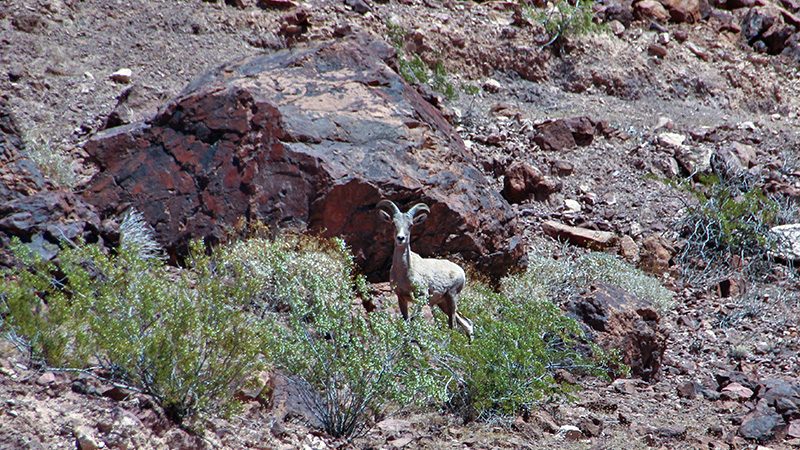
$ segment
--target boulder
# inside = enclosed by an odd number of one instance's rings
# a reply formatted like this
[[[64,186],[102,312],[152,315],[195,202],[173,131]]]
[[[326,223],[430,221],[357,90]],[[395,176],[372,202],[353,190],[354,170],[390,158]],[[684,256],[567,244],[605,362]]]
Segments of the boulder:
[[[800,20],[787,11],[775,6],[752,7],[742,19],[741,33],[751,46],[765,48],[768,54],[779,54],[784,51],[796,30],[800,25]]]
[[[702,0],[658,0],[666,9],[669,14],[671,21],[679,23],[693,23],[698,22],[702,18],[701,7]],[[704,8],[707,10],[709,5],[705,2]]]
[[[597,282],[590,286],[587,293],[581,298],[571,301],[566,305],[568,312],[587,325],[596,342],[605,349],[615,349],[620,351],[624,363],[630,367],[632,375],[647,381],[658,380],[667,343],[668,333],[660,323],[660,315],[648,302],[633,295],[622,289],[603,282]]]
[[[580,116],[571,118],[548,120],[536,126],[536,134],[533,141],[542,149],[548,151],[556,151],[567,150],[577,146],[586,146],[591,144],[595,136],[601,134],[605,134],[609,131],[607,122],[601,121],[597,121],[585,116]]]
[[[655,0],[642,0],[634,4],[634,13],[637,18],[645,20],[654,20],[660,22],[665,22],[670,18],[670,14],[662,4]]]
[[[224,65],[198,78],[150,120],[103,131],[84,146],[99,171],[83,194],[106,218],[134,205],[154,228],[158,239],[172,255],[181,255],[190,239],[202,238],[211,244],[225,238],[226,230],[242,219],[263,222],[270,226],[341,237],[349,244],[362,268],[373,281],[388,277],[392,247],[391,229],[380,220],[374,205],[383,198],[390,198],[404,208],[421,200],[432,208],[428,220],[414,231],[414,250],[424,255],[457,253],[494,277],[523,262],[526,252],[511,208],[481,173],[458,135],[441,115],[385,63],[394,53],[386,44],[358,35],[338,41],[317,42]]]
[[[671,244],[663,237],[657,234],[653,234],[643,240],[640,255],[640,268],[646,272],[656,275],[661,275],[669,270],[670,264],[674,250]]]
[[[542,224],[542,231],[549,236],[555,239],[565,240],[575,245],[596,250],[602,250],[612,246],[617,242],[617,237],[614,233],[566,225],[555,221],[547,221]]]
[[[772,251],[776,257],[786,261],[793,261],[800,260],[800,224],[786,224],[773,227],[770,230],[770,234],[774,237],[776,244]]]
[[[538,201],[544,201],[554,192],[558,190],[558,184],[553,180],[545,176],[537,169],[529,164],[515,160],[506,170],[504,176],[504,186],[502,192],[503,197],[511,203],[519,203],[534,197]]]

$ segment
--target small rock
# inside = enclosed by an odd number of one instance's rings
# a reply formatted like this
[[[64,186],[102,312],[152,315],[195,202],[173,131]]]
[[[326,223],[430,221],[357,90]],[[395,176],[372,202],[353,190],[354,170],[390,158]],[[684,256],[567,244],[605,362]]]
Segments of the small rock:
[[[670,130],[674,128],[674,123],[671,119],[667,117],[661,116],[658,120],[657,124],[654,130],[659,130],[661,129]]]
[[[659,58],[663,58],[667,56],[668,52],[667,48],[661,45],[657,44],[650,44],[648,47],[648,52],[651,56],[655,56]]]
[[[625,394],[631,395],[636,393],[636,380],[630,379],[615,379],[611,385],[615,391]]]
[[[632,237],[626,235],[619,239],[620,247],[619,253],[622,257],[628,261],[635,263],[639,261],[640,257],[639,247],[635,242]]]
[[[502,85],[496,79],[489,78],[484,82],[482,86],[483,90],[492,93],[499,93],[502,89]]]
[[[414,439],[413,437],[407,436],[406,437],[402,437],[397,439],[388,440],[387,443],[388,444],[395,448],[402,448],[406,446],[411,443]]]
[[[688,381],[678,385],[676,389],[677,395],[681,398],[692,399],[696,398],[699,388],[698,384],[692,381]]]
[[[579,428],[583,433],[585,435],[589,437],[597,437],[601,435],[603,430],[603,421],[597,418],[591,417],[593,418],[584,418],[580,420],[579,424]]]
[[[554,433],[558,432],[559,428],[557,424],[551,415],[545,411],[540,410],[532,413],[530,421],[540,427],[544,431],[550,433]]]
[[[669,14],[662,4],[655,0],[643,0],[635,3],[634,8],[635,14],[639,17],[645,19],[651,19],[660,22],[666,22],[670,16]]]
[[[46,372],[36,379],[36,384],[43,386],[45,386],[51,384],[55,382],[55,375],[51,372]]]
[[[554,221],[547,221],[542,224],[542,231],[549,236],[558,239],[565,239],[574,245],[597,250],[601,250],[609,247],[614,244],[617,238],[615,234],[611,232],[592,230],[584,228],[565,225]]]
[[[566,208],[568,212],[579,212],[583,209],[582,208],[581,204],[577,201],[573,199],[565,199],[564,201],[564,205]]]
[[[620,36],[624,33],[626,29],[624,25],[620,21],[616,20],[613,20],[607,24],[610,30],[614,35],[619,37]]]
[[[109,398],[116,401],[122,401],[126,399],[130,396],[131,392],[127,390],[117,386],[112,385],[99,390],[102,396]]]
[[[357,13],[362,15],[367,13],[367,12],[371,11],[371,7],[367,3],[365,0],[344,0],[344,3],[349,6]]]
[[[787,431],[787,436],[791,438],[800,438],[800,419],[795,419],[790,422]]]
[[[290,9],[296,7],[297,5],[294,1],[290,0],[258,0],[257,6],[263,9],[272,9],[270,8],[279,9]]]
[[[707,61],[711,58],[705,49],[691,42],[686,42],[685,44],[687,49],[703,61]]]
[[[682,147],[686,139],[686,136],[679,134],[670,132],[666,132],[658,135],[657,141],[660,146],[666,147],[670,147],[677,148]]]
[[[578,427],[570,425],[562,425],[557,432],[557,436],[563,439],[570,441],[576,441],[582,439],[584,436],[580,429]]]
[[[506,170],[504,174],[504,186],[501,193],[504,198],[512,203],[519,203],[532,197],[539,201],[544,201],[553,193],[559,189],[559,183],[545,176],[537,169],[529,164],[519,161],[514,161]]]
[[[92,430],[87,427],[83,426],[79,426],[75,428],[73,433],[76,440],[77,448],[80,450],[95,450],[101,448],[94,436]]]
[[[564,160],[556,160],[553,164],[551,171],[554,174],[560,176],[567,176],[572,174],[574,170],[573,164],[568,161]]]
[[[113,81],[123,84],[127,84],[131,82],[132,76],[132,70],[128,68],[122,68],[114,72],[108,77]]]

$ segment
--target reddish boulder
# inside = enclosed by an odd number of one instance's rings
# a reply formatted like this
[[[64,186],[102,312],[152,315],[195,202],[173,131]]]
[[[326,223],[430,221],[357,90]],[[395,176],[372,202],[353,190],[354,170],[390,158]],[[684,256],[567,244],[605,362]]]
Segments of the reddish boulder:
[[[661,326],[659,313],[648,302],[633,295],[622,289],[606,283],[598,282],[589,287],[588,293],[580,299],[570,301],[567,305],[567,310],[581,321],[587,325],[599,345],[607,350],[615,349],[620,351],[624,363],[630,367],[632,375],[648,382],[659,378],[668,336],[667,331]]]
[[[549,120],[539,124],[536,128],[537,133],[534,138],[534,142],[544,150],[551,151],[558,151],[572,148],[577,145],[584,146],[590,145],[596,135],[602,134],[606,134],[608,130],[608,124],[603,121],[595,121],[588,117],[583,116],[569,118]]]
[[[702,17],[701,7],[708,10],[708,6],[707,2],[699,0],[658,0],[666,9],[669,14],[671,21],[679,23],[694,23],[700,21]]]
[[[346,41],[318,42],[271,54],[254,56],[219,68],[198,78],[151,120],[103,131],[84,146],[99,170],[85,192],[85,198],[97,206],[103,217],[113,216],[129,206],[137,207],[156,231],[157,237],[171,253],[180,253],[191,238],[203,238],[212,243],[224,238],[226,230],[242,218],[262,221],[273,227],[307,230],[329,236],[341,236],[350,245],[364,271],[373,279],[386,278],[392,250],[391,230],[379,218],[374,205],[385,196],[404,206],[423,200],[432,208],[428,220],[414,231],[414,249],[425,255],[458,253],[492,275],[499,275],[523,261],[525,253],[511,208],[479,170],[458,135],[441,115],[383,61],[393,55],[390,46],[355,35]]]
[[[538,169],[524,162],[516,161],[506,169],[504,176],[504,187],[502,191],[502,196],[512,203],[519,203],[532,197],[539,201],[544,201],[554,192],[558,190],[558,186],[556,182],[549,178],[544,176]]]

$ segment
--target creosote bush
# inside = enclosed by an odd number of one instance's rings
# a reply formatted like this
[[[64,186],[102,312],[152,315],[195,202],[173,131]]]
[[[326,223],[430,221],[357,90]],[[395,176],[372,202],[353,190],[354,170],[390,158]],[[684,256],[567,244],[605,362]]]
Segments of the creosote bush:
[[[539,8],[527,7],[525,11],[528,17],[533,21],[540,24],[544,29],[547,39],[543,47],[556,43],[565,38],[600,31],[603,27],[593,21],[594,15],[593,9],[594,1],[590,0],[557,0],[546,8]]]
[[[691,194],[694,202],[688,204],[676,227],[685,241],[678,258],[685,276],[693,284],[711,286],[737,273],[743,273],[747,279],[756,278],[769,271],[772,264],[771,253],[776,243],[776,237],[770,233],[770,227],[777,225],[781,210],[780,204],[766,195],[756,181],[743,176],[716,174],[699,176],[699,184],[687,182],[673,184]]]
[[[0,294],[3,328],[27,342],[32,356],[50,366],[84,369],[90,366],[102,368],[113,379],[153,397],[176,423],[203,414],[225,414],[236,409],[233,393],[259,365],[261,323],[242,307],[251,298],[248,283],[231,282],[217,272],[218,261],[206,255],[202,244],[194,243],[184,271],[167,270],[139,216],[132,214],[123,222],[120,246],[115,254],[104,252],[99,246],[80,243],[64,246],[59,256],[59,265],[43,261],[16,240],[13,249],[27,269],[3,274]]]
[[[452,83],[443,63],[439,60],[431,66],[420,58],[417,54],[408,55],[404,47],[406,32],[401,26],[389,21],[387,25],[389,37],[397,53],[397,60],[399,74],[410,84],[416,84],[427,85],[435,91],[440,93],[450,101],[458,97],[458,91]]]
[[[583,334],[578,323],[564,314],[557,305],[550,300],[554,284],[566,277],[562,267],[552,266],[557,272],[539,272],[535,270],[502,279],[500,292],[496,292],[479,281],[471,280],[461,297],[459,311],[473,320],[476,332],[474,343],[468,346],[463,336],[450,334],[449,348],[451,360],[447,365],[456,375],[460,392],[451,390],[452,403],[465,417],[486,420],[505,417],[531,410],[536,404],[558,396],[569,394],[576,387],[557,382],[553,375],[558,368],[601,376],[605,375],[610,367],[622,367],[618,357],[593,346],[590,356],[581,352]]]
[[[355,301],[358,295],[367,295],[363,277],[355,276],[352,259],[341,240],[330,242],[301,239],[282,243],[251,241],[241,245],[259,247],[244,253],[255,256],[247,262],[264,284],[279,288],[272,295],[272,301],[288,305],[288,315],[267,312],[266,320],[273,332],[267,333],[264,347],[275,365],[301,378],[308,386],[303,399],[327,432],[335,437],[355,437],[368,430],[374,417],[414,404],[424,404],[443,399],[444,391],[441,373],[430,363],[440,349],[430,337],[432,327],[423,320],[403,321],[384,312],[374,312],[368,315]],[[283,246],[282,251],[275,252],[275,245]],[[291,256],[283,259],[276,254]]]

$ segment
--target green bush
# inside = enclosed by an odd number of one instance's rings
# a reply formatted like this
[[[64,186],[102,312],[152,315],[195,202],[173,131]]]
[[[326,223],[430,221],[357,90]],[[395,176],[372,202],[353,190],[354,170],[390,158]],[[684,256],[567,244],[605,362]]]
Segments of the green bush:
[[[432,67],[415,54],[408,56],[404,48],[406,32],[401,26],[389,21],[386,25],[390,40],[397,53],[398,67],[399,74],[410,84],[427,84],[435,91],[440,93],[449,100],[457,99],[458,95],[457,90],[451,81],[444,65],[441,61],[436,62]]]
[[[372,417],[384,415],[388,411],[444,398],[443,377],[430,363],[438,348],[431,336],[431,327],[423,320],[403,321],[384,312],[365,313],[357,299],[357,295],[366,295],[364,278],[354,276],[352,259],[341,241],[329,243],[301,239],[279,243],[252,240],[241,245],[253,247],[245,253],[255,256],[247,262],[264,284],[284,287],[274,293],[273,300],[289,305],[289,315],[267,314],[272,332],[265,335],[265,347],[275,365],[301,378],[310,388],[303,400],[331,436],[356,437],[369,429]]]
[[[502,280],[500,292],[495,292],[486,285],[473,280],[461,296],[459,311],[473,320],[476,332],[473,344],[468,346],[461,335],[451,335],[449,350],[455,361],[448,364],[459,376],[463,392],[451,392],[451,395],[462,395],[457,401],[456,407],[468,406],[463,414],[483,419],[508,416],[532,409],[536,403],[571,392],[575,387],[555,381],[554,374],[557,369],[566,369],[596,375],[605,375],[610,367],[622,367],[618,357],[591,345],[591,355],[585,355],[582,331],[578,323],[565,315],[550,299],[555,285],[568,276],[563,266],[551,266],[552,271],[533,270],[522,274],[510,276]]]
[[[694,202],[688,204],[677,224],[678,231],[685,240],[678,258],[685,276],[691,282],[701,285],[713,285],[737,272],[742,272],[749,278],[766,273],[771,267],[771,252],[777,240],[770,232],[771,227],[777,225],[781,207],[776,201],[766,196],[761,187],[746,178],[712,174],[699,177],[700,183],[695,185],[688,182],[672,183],[692,195]]]
[[[551,45],[566,37],[581,35],[601,30],[601,26],[593,21],[594,15],[593,9],[594,1],[590,0],[559,0],[547,9],[539,9],[530,7],[526,9],[527,14],[534,22],[538,23],[543,27],[547,37],[544,47]]]
[[[27,269],[4,273],[0,294],[4,318],[3,328],[24,339],[30,347],[31,354],[52,366],[63,366],[82,369],[97,364],[115,379],[152,396],[171,418],[179,422],[200,414],[228,413],[236,406],[233,393],[259,365],[261,323],[241,306],[249,301],[252,284],[227,279],[215,269],[222,263],[205,255],[202,244],[194,243],[185,270],[169,270],[162,259],[158,257],[139,217],[131,214],[123,224],[120,249],[114,254],[105,253],[99,246],[80,243],[63,247],[58,264],[42,261],[17,240],[14,245],[15,252]]]

